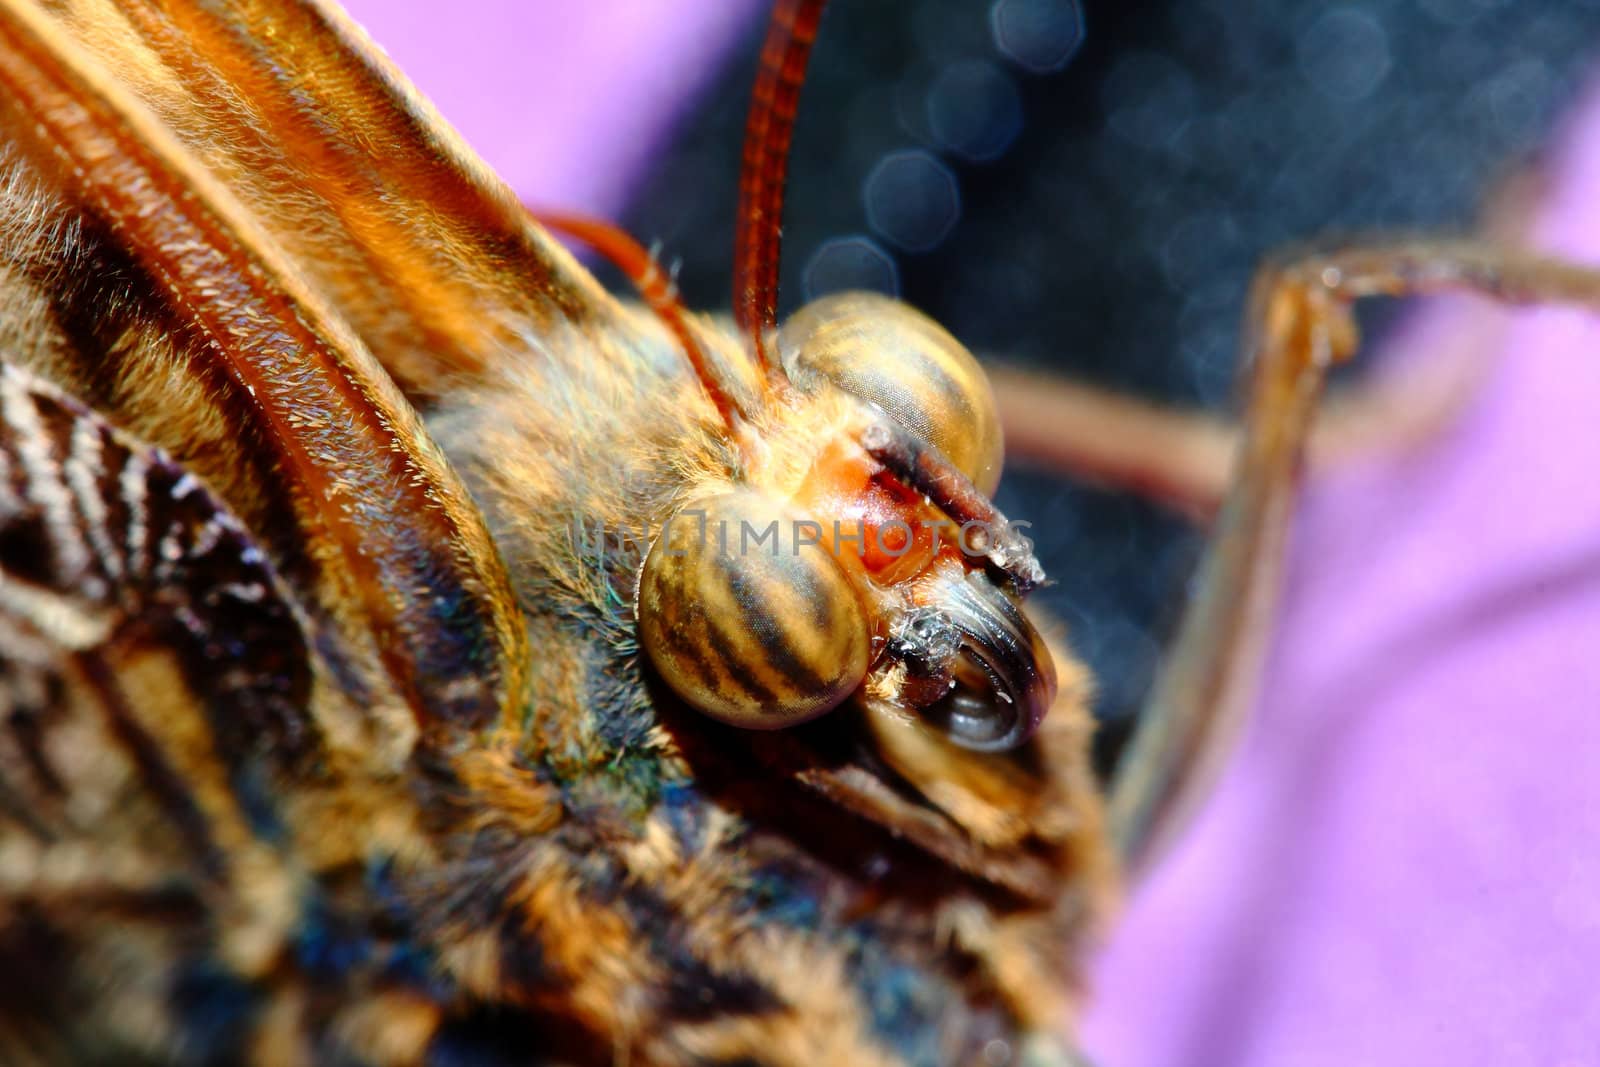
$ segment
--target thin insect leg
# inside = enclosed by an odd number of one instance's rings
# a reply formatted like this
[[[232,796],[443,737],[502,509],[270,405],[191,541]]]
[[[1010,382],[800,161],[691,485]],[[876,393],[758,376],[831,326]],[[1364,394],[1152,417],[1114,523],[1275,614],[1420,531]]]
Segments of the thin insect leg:
[[[1477,243],[1421,243],[1351,248],[1306,257],[1258,275],[1247,320],[1251,375],[1241,452],[1194,595],[1169,658],[1142,713],[1140,727],[1114,783],[1110,812],[1113,837],[1130,872],[1139,870],[1173,837],[1195,800],[1210,783],[1240,728],[1269,624],[1296,479],[1328,369],[1354,351],[1358,338],[1349,306],[1355,299],[1379,295],[1398,297],[1448,290],[1470,290],[1510,303],[1566,302],[1600,308],[1600,272]]]
[[[1066,475],[1112,489],[1131,492],[1208,526],[1215,520],[1231,482],[1233,462],[1243,433],[1236,421],[1202,409],[1181,409],[1149,402],[1100,387],[1006,367],[990,367],[988,372],[997,400],[1008,458],[1023,458]],[[1394,455],[1434,438],[1462,409],[1484,380],[1491,350],[1486,343],[1474,351],[1458,352],[1403,375],[1363,382],[1328,394],[1311,429],[1306,448],[1308,468],[1335,466],[1357,455]]]
[[[1130,491],[1202,521],[1213,519],[1226,490],[1232,455],[1237,443],[1237,429],[1220,417],[1201,411],[1174,410],[1105,389],[1028,372],[990,367],[987,372],[998,404],[1008,460],[1023,457],[1075,478],[1082,478],[1102,486]]]

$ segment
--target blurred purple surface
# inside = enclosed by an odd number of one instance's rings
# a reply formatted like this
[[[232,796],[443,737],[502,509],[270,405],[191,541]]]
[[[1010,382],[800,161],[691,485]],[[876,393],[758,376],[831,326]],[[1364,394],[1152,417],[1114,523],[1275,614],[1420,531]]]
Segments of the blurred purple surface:
[[[1085,1027],[1090,1050],[1105,1067],[1495,1063],[1498,1067],[1600,1065],[1600,522],[1600,327],[1573,312],[1549,310],[1510,316],[1468,302],[1440,301],[1415,318],[1390,345],[1397,360],[1446,351],[1466,334],[1499,352],[1490,380],[1449,432],[1413,455],[1372,459],[1318,475],[1301,506],[1282,616],[1254,724],[1218,790],[1182,842],[1134,896],[1096,970],[1097,999]],[[489,2],[458,6],[443,20],[434,4],[357,0],[349,5],[442,110],[526,199],[611,214],[670,122],[708,75],[755,0],[614,7],[635,15],[610,21],[586,5]],[[1543,247],[1600,262],[1600,96],[1569,127],[1536,232]]]
[[[448,6],[412,0],[349,0],[344,5],[501,176],[528,200],[610,218],[621,210],[626,194],[681,109],[714,77],[728,45],[762,8],[755,0],[704,0],[672,5],[640,0],[610,3],[473,0]]]
[[[1453,299],[1429,308],[1391,342],[1393,360],[1425,358],[1474,335],[1495,348],[1492,375],[1452,429],[1413,456],[1375,458],[1314,477],[1300,507],[1284,606],[1254,725],[1221,785],[1182,843],[1136,894],[1097,972],[1099,1005],[1089,1024],[1090,1047],[1109,1065],[1535,1064],[1564,1067],[1600,1062],[1600,633],[1600,331],[1592,317],[1556,308],[1512,314]],[[1538,246],[1580,261],[1600,262],[1600,95],[1592,95],[1563,135],[1551,169],[1555,183],[1534,227]]]

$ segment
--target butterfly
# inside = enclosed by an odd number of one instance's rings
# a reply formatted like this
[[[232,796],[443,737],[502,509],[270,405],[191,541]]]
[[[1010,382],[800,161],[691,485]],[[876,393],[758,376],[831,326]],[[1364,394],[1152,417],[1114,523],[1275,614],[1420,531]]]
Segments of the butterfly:
[[[1249,442],[1199,604],[1107,823],[1087,764],[1086,674],[1019,606],[1041,575],[1018,525],[992,507],[999,447],[982,372],[938,326],[889,301],[845,297],[775,322],[777,233],[788,126],[821,3],[778,4],[748,139],[734,328],[681,310],[637,268],[649,307],[622,303],[595,284],[336,8],[317,2],[58,4],[0,4],[0,122],[7,132],[0,405],[0,620],[6,729],[0,755],[5,974],[0,1048],[43,1061],[909,1063],[1068,1059],[1077,960],[1113,895],[1116,861],[1150,848],[1202,763],[1270,575],[1304,428],[1326,367],[1354,344],[1344,305],[1355,295],[1445,282],[1582,296],[1589,276],[1464,248],[1409,249],[1296,263],[1263,283]]]

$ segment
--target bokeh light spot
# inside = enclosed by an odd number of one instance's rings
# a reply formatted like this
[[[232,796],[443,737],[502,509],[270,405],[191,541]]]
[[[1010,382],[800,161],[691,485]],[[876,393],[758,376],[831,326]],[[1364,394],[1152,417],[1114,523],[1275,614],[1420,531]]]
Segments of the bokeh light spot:
[[[907,150],[886,154],[870,172],[864,183],[863,196],[868,221],[874,232],[891,243],[907,251],[924,252],[933,250],[950,234],[960,216],[960,196],[956,177],[945,164],[926,151]]]
[[[1391,70],[1392,60],[1387,32],[1379,21],[1366,11],[1356,8],[1336,8],[1320,14],[1301,35],[1297,43],[1298,62],[1303,75],[1318,91],[1335,100],[1353,102],[1366,98],[1379,86]]]
[[[848,290],[870,290],[892,296],[899,296],[899,272],[894,258],[875,241],[861,234],[829,238],[817,247],[808,259],[802,272],[802,284],[806,300],[810,301],[831,293]]]
[[[991,30],[997,49],[1011,61],[1030,73],[1045,74],[1062,69],[1071,59],[1083,42],[1085,30],[1082,10],[1077,0],[996,0],[990,11]]]
[[[936,79],[927,96],[927,112],[931,131],[943,147],[970,160],[987,161],[1002,156],[1022,128],[1022,104],[1016,85],[1006,72],[992,64],[980,61],[965,61],[947,66]]]

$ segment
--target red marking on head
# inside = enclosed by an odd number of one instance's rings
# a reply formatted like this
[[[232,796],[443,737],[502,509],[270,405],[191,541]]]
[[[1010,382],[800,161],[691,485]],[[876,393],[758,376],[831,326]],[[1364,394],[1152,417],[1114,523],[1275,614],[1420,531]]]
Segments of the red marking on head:
[[[809,514],[830,517],[822,532],[822,543],[849,569],[861,568],[880,586],[894,585],[922,574],[951,539],[954,524],[926,502],[921,494],[906,487],[850,441],[836,441],[822,452],[797,493],[796,500]]]

